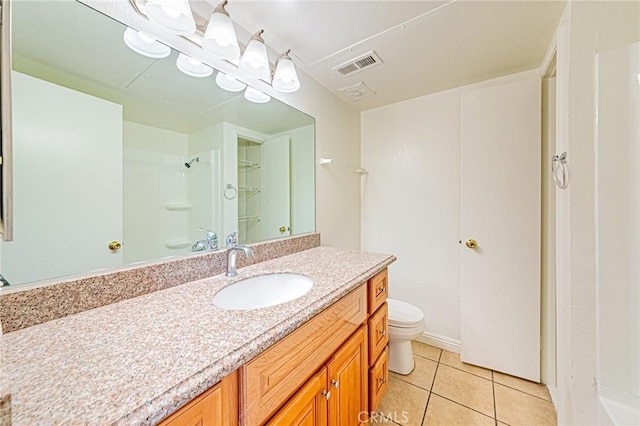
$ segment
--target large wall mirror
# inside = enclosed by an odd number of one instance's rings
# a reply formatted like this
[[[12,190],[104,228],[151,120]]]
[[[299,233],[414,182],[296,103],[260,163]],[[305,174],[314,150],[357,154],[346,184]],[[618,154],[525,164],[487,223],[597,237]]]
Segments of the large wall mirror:
[[[241,244],[310,232],[315,230],[314,118],[274,99],[261,104],[248,101],[241,92],[224,91],[216,85],[216,70],[206,77],[189,76],[175,66],[180,53],[173,51],[166,57],[156,60],[136,53],[122,41],[127,27],[77,1],[12,1],[12,32],[13,62],[12,79],[14,212],[13,242],[2,242],[0,273],[11,286],[188,254],[207,247],[215,232],[221,249],[226,235],[238,229]]]

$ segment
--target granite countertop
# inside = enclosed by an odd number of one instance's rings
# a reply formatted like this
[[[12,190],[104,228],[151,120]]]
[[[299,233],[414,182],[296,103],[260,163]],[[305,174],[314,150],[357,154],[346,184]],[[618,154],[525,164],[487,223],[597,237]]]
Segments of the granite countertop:
[[[388,255],[319,247],[240,269],[239,276],[232,279],[219,275],[174,287],[45,323],[1,336],[3,369],[9,376],[11,392],[11,412],[13,425],[60,424],[154,424],[241,366],[393,262],[395,257]],[[303,297],[281,305],[248,311],[226,311],[213,305],[212,300],[216,292],[235,281],[269,273],[298,273],[314,279],[314,287]]]

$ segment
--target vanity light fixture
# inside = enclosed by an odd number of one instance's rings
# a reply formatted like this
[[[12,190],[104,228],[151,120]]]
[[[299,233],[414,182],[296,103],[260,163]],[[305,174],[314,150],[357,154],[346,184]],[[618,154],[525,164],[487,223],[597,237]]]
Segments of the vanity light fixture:
[[[276,65],[272,83],[274,89],[284,93],[292,93],[296,91],[300,88],[300,83],[291,57],[289,56],[290,50],[288,50],[276,60]]]
[[[176,62],[177,67],[184,73],[190,76],[195,77],[207,77],[213,74],[213,69],[199,61],[180,53]]]
[[[269,79],[271,73],[265,44],[262,35],[265,30],[260,30],[253,35],[250,40],[240,60],[239,66],[242,70],[255,77],[265,80]]]
[[[240,57],[240,50],[233,24],[225,7],[229,1],[225,0],[214,9],[203,37],[202,45],[204,49],[213,53],[224,59],[236,59]]]
[[[270,96],[251,87],[247,85],[244,95],[245,99],[255,103],[265,103],[269,102],[271,98]]]
[[[154,38],[144,33],[131,28],[127,28],[124,33],[123,40],[128,47],[137,53],[152,58],[166,58],[171,52],[171,48],[159,42]]]
[[[247,86],[233,77],[229,75],[225,74],[219,71],[216,76],[216,82],[219,87],[225,90],[233,92],[238,92],[244,90]]]
[[[162,26],[176,35],[192,35],[196,30],[196,25],[188,0],[148,0],[144,8],[144,12],[150,20]]]

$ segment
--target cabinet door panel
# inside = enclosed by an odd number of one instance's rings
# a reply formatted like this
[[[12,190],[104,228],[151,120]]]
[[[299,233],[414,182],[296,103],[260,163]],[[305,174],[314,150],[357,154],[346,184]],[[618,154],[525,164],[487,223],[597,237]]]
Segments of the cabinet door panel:
[[[327,390],[326,386],[327,382],[327,368],[322,368],[319,372],[310,379],[307,382],[267,424],[275,426],[323,426],[327,424],[328,401],[322,392]]]
[[[366,327],[363,326],[338,350],[327,366],[329,375],[329,387],[331,391],[331,397],[329,401],[329,425],[344,426],[357,425],[366,420],[366,413],[368,404],[367,397],[367,369],[368,363],[367,350]]]

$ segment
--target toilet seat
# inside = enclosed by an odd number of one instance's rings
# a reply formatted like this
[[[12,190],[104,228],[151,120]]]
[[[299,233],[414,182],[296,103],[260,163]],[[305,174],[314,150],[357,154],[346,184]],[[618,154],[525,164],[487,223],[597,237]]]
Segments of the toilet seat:
[[[388,323],[390,327],[405,328],[411,328],[423,325],[424,315],[420,309],[408,303],[389,298],[387,299],[388,305]]]

